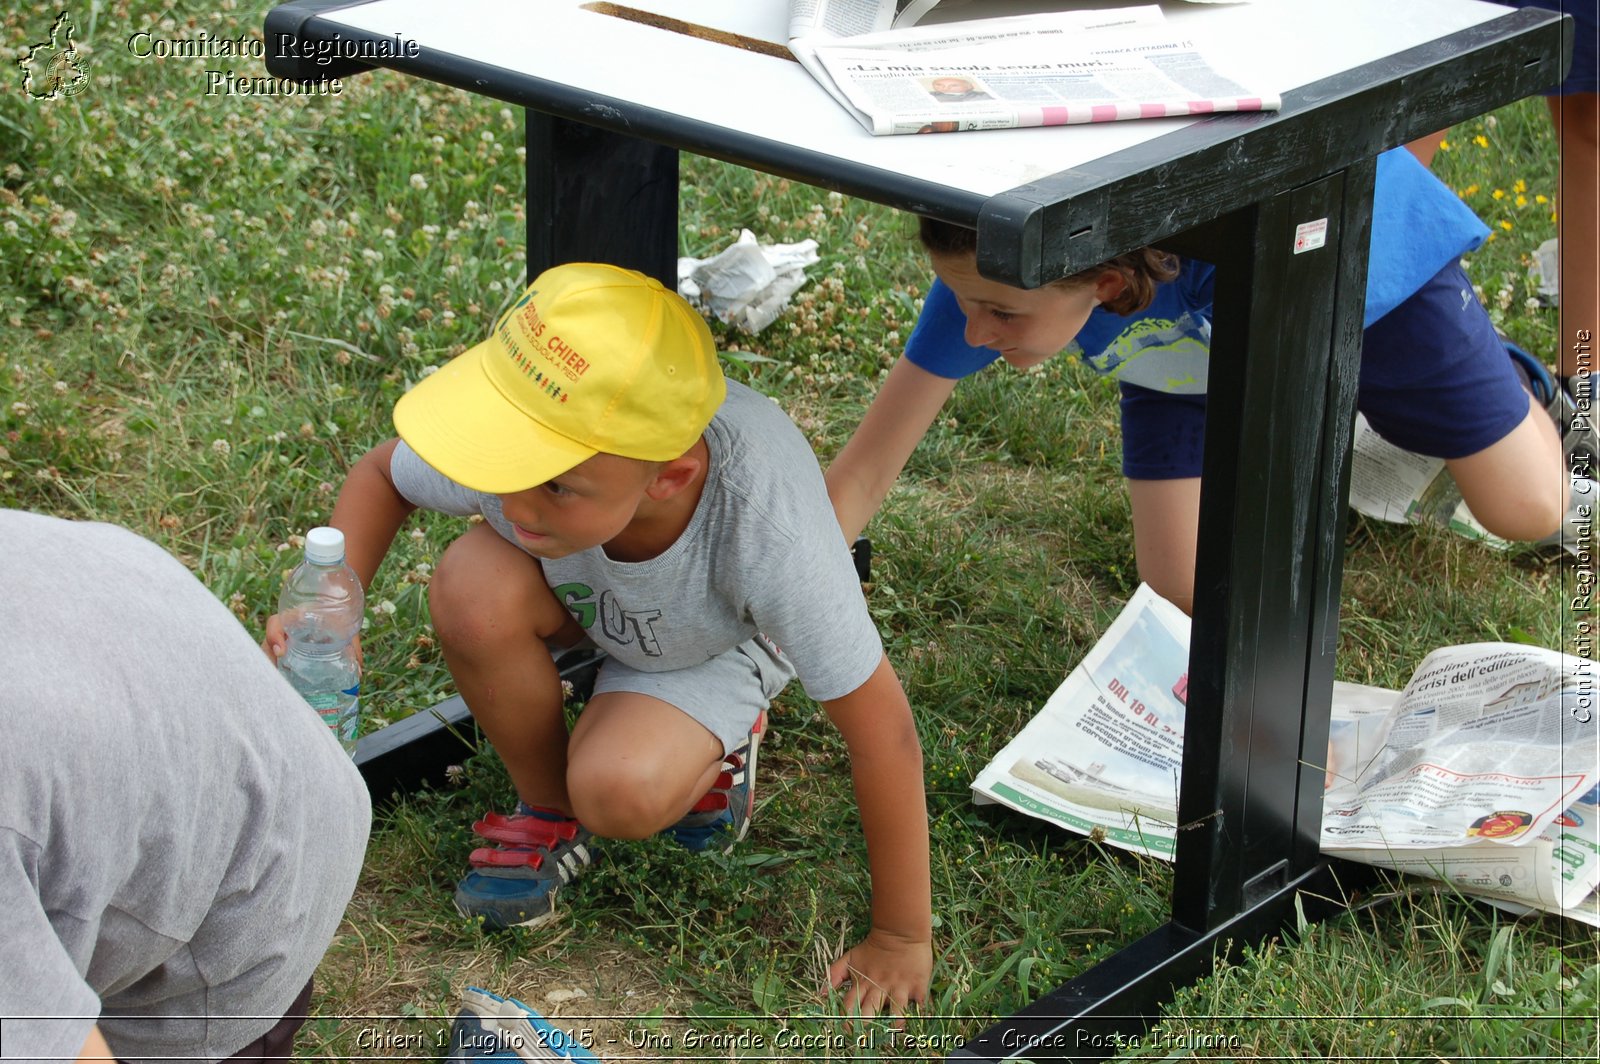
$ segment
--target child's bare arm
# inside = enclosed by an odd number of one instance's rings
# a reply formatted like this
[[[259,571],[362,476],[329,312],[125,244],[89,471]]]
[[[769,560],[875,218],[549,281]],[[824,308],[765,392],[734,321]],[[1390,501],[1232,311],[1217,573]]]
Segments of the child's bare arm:
[[[390,459],[398,440],[391,439],[367,452],[351,469],[336,501],[330,524],[345,533],[346,559],[360,578],[364,588],[369,586],[395,535],[414,508],[394,487],[390,473]],[[275,612],[266,622],[262,647],[275,662],[287,650],[287,636]]]
[[[395,489],[390,471],[392,454],[399,441],[391,439],[368,451],[351,469],[336,501],[329,524],[345,533],[347,560],[361,579],[364,588],[369,586],[395,535],[415,508]]]
[[[893,367],[854,434],[827,469],[825,476],[831,501],[847,541],[855,539],[877,511],[910,456],[953,391],[957,381],[929,373],[903,357]]]
[[[872,885],[871,928],[866,938],[838,958],[829,969],[833,987],[851,982],[843,1006],[870,1016],[884,1010],[898,1012],[927,998],[932,965],[929,847],[922,755],[906,695],[886,656],[866,683],[848,695],[823,703],[847,743],[856,795],[866,840]]]

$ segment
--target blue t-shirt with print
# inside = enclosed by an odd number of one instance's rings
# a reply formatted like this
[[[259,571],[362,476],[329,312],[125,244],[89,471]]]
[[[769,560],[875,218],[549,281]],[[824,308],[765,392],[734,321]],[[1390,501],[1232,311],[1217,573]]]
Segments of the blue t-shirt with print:
[[[1378,157],[1364,327],[1389,313],[1462,254],[1481,245],[1489,231],[1471,210],[1406,150],[1398,147]],[[1093,368],[1127,383],[1173,394],[1205,393],[1211,327],[1214,266],[1195,260],[1181,260],[1179,277],[1158,287],[1151,306],[1129,317],[1096,307],[1068,349]],[[936,280],[905,348],[905,358],[928,372],[953,380],[972,374],[999,357],[997,351],[969,346],[964,339],[966,320],[949,288]]]

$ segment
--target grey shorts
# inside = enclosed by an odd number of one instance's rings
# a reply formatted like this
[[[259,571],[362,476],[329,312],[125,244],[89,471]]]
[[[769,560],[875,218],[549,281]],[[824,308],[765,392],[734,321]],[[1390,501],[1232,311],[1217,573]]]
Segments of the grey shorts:
[[[621,692],[641,694],[669,703],[708,729],[723,743],[724,755],[743,743],[755,721],[796,673],[788,660],[764,637],[758,636],[702,664],[686,668],[659,672],[641,672],[608,657],[601,665],[594,688],[594,694]]]

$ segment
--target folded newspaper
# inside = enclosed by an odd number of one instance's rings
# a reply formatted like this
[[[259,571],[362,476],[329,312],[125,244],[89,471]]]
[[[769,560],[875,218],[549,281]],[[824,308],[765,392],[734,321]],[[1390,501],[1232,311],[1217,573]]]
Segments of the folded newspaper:
[[[1554,912],[1600,927],[1600,728],[1595,704],[1600,662],[1519,644],[1483,643],[1442,648],[1426,657],[1402,692],[1335,683],[1321,846],[1329,855],[1445,880],[1462,891],[1500,903]],[[1131,851],[1172,860],[1187,685],[1189,618],[1143,585],[1109,629],[1039,712],[972,783],[975,802],[996,802]]]
[[[939,3],[934,0],[793,0],[789,30],[791,51],[826,90],[875,136],[1055,125],[1239,111],[1276,110],[1282,105],[1279,96],[1220,72],[1193,38],[1168,26],[1160,6],[1151,5],[984,18],[913,28],[913,24]],[[961,10],[978,14],[985,5],[974,2]]]
[[[1382,439],[1359,412],[1355,421],[1349,501],[1352,508],[1366,516],[1389,523],[1438,525],[1469,539],[1503,551],[1513,544],[1489,532],[1472,514],[1443,459],[1408,452]],[[1569,480],[1569,504],[1559,542],[1568,553],[1582,558],[1592,531],[1597,505],[1595,482],[1580,473],[1588,467],[1575,466]],[[1557,424],[1567,423],[1558,416]]]

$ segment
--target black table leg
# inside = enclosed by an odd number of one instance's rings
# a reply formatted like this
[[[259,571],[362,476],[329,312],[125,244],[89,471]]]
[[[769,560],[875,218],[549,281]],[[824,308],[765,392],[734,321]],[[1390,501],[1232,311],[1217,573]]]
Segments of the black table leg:
[[[1340,892],[1318,848],[1334,656],[1374,164],[1370,161],[1226,216],[1174,243],[1182,249],[1207,248],[1218,269],[1180,816],[1171,922],[966,1043],[951,1060],[1099,1060],[1113,1054],[1146,1027],[1174,990],[1209,971],[1217,950],[1272,936],[1302,910],[1320,916]]]
[[[529,279],[551,266],[577,261],[609,263],[641,271],[675,291],[677,283],[679,166],[677,149],[530,110],[526,112],[527,248]]]

